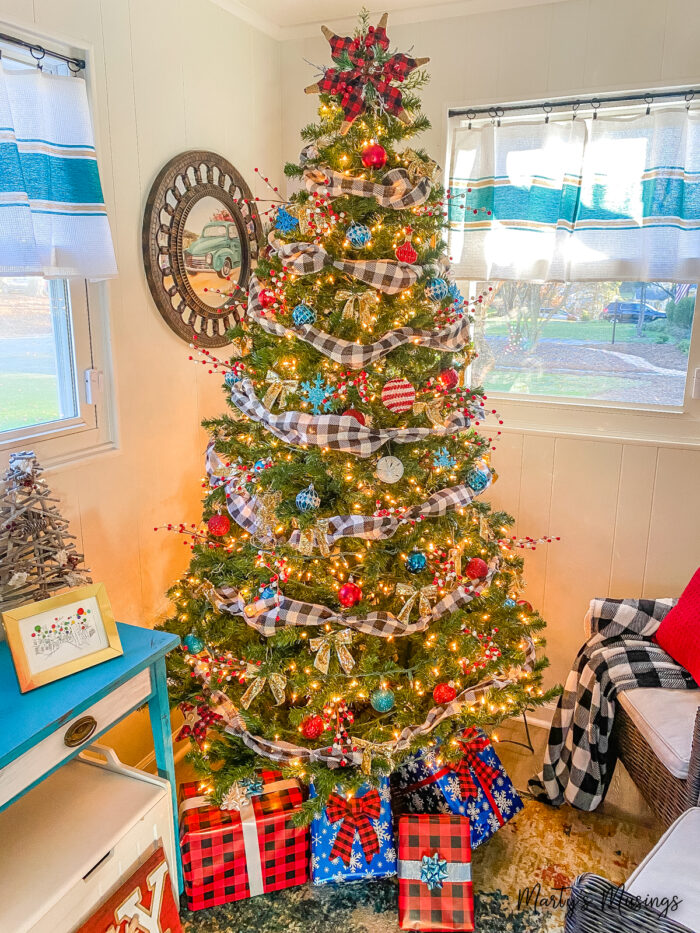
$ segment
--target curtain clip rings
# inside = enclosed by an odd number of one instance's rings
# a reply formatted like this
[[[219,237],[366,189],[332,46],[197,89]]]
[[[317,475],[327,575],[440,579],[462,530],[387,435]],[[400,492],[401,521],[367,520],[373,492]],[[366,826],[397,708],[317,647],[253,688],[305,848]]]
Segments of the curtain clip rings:
[[[36,62],[39,71],[43,71],[43,67],[42,62],[46,55],[46,50],[40,45],[34,45],[29,48],[30,53]]]
[[[549,124],[549,116],[553,109],[552,103],[546,102],[542,104],[542,108],[545,114],[545,124]]]
[[[645,94],[644,100],[647,105],[646,110],[646,116],[650,116],[650,109],[651,105],[654,101],[653,95],[649,94]]]
[[[576,117],[577,117],[577,113],[581,105],[581,101],[576,101],[572,106],[572,122],[575,121]]]
[[[501,119],[504,114],[504,107],[499,106],[489,108],[488,113],[491,118],[492,126],[494,123],[497,127],[501,127]]]
[[[689,112],[691,104],[695,97],[695,92],[696,91],[692,90],[687,92],[684,96],[686,103],[686,110]]]
[[[590,103],[590,105],[593,110],[593,120],[597,120],[597,112],[601,105],[601,101],[597,98],[593,98]]]
[[[468,110],[466,114],[468,121],[468,129],[471,130],[472,128],[472,122],[476,116],[476,112],[473,110]]]

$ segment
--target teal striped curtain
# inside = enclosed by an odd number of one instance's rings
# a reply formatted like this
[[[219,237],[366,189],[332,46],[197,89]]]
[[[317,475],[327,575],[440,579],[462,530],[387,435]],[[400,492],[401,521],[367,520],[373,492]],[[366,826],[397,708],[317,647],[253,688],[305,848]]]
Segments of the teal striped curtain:
[[[81,78],[46,74],[36,69],[8,71],[3,65],[0,69],[0,276],[42,275],[48,277],[77,277],[95,279],[113,276],[117,272],[110,230],[101,187],[85,84]]]
[[[658,110],[643,116],[509,123],[498,126],[490,123],[470,129],[462,118],[452,118],[450,133],[450,249],[456,274],[471,279],[522,279],[536,281],[646,280],[692,282],[700,280],[700,117],[683,109]]]

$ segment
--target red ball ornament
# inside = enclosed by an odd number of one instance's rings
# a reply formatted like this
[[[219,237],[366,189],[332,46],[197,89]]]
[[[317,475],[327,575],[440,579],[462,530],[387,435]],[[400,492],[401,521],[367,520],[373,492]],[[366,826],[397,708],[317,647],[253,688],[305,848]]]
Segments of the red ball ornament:
[[[457,691],[450,683],[444,683],[444,682],[436,685],[433,691],[433,699],[436,704],[440,705],[448,703],[455,699]]]
[[[364,166],[370,168],[380,169],[387,163],[387,152],[380,144],[372,144],[364,148],[361,158]]]
[[[266,309],[273,305],[276,300],[274,292],[269,289],[262,289],[259,293],[259,299],[262,307]]]
[[[338,597],[341,604],[347,608],[352,607],[360,601],[362,597],[362,590],[358,585],[351,581],[349,581],[341,586],[338,592]]]
[[[529,601],[522,599],[516,601],[516,605],[522,608],[528,612],[533,612],[533,606]]]
[[[211,516],[207,523],[209,534],[216,537],[222,537],[229,533],[231,525],[231,520],[227,515],[218,513]]]
[[[488,572],[488,565],[482,558],[473,557],[468,562],[465,569],[465,574],[472,579],[480,579],[486,576]]]
[[[448,391],[458,385],[459,381],[459,375],[457,371],[451,367],[440,372],[438,380],[443,387]]]
[[[324,730],[324,723],[323,718],[319,715],[313,715],[304,719],[301,724],[301,733],[304,738],[311,740],[319,739]]]
[[[350,416],[356,419],[360,425],[366,425],[366,420],[365,415],[361,412],[355,409],[350,408],[343,412],[343,416]]]

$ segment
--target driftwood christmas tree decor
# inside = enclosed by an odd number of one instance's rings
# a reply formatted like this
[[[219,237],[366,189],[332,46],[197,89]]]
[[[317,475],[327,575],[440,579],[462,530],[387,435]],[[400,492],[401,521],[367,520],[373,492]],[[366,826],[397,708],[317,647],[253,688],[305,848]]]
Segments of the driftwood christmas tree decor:
[[[47,482],[40,477],[43,471],[32,451],[11,453],[8,468],[3,478],[5,485],[0,492],[0,611],[46,598],[63,589],[92,582],[84,569],[78,569],[83,561],[83,555],[77,552],[74,544],[75,538],[68,530],[68,521],[62,517],[56,504],[59,500],[52,497]]]

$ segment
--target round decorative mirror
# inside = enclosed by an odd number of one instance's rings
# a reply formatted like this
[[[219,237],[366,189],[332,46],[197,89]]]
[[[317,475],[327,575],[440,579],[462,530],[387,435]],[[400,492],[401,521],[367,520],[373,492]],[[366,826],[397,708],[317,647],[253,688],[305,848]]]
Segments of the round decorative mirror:
[[[189,343],[196,335],[199,346],[216,347],[227,345],[226,331],[241,319],[245,313],[247,281],[257,261],[262,229],[250,189],[240,174],[227,160],[213,152],[194,150],[179,155],[166,164],[157,177],[148,196],[142,230],[142,244],[146,276],[154,300],[161,314],[172,330]]]

